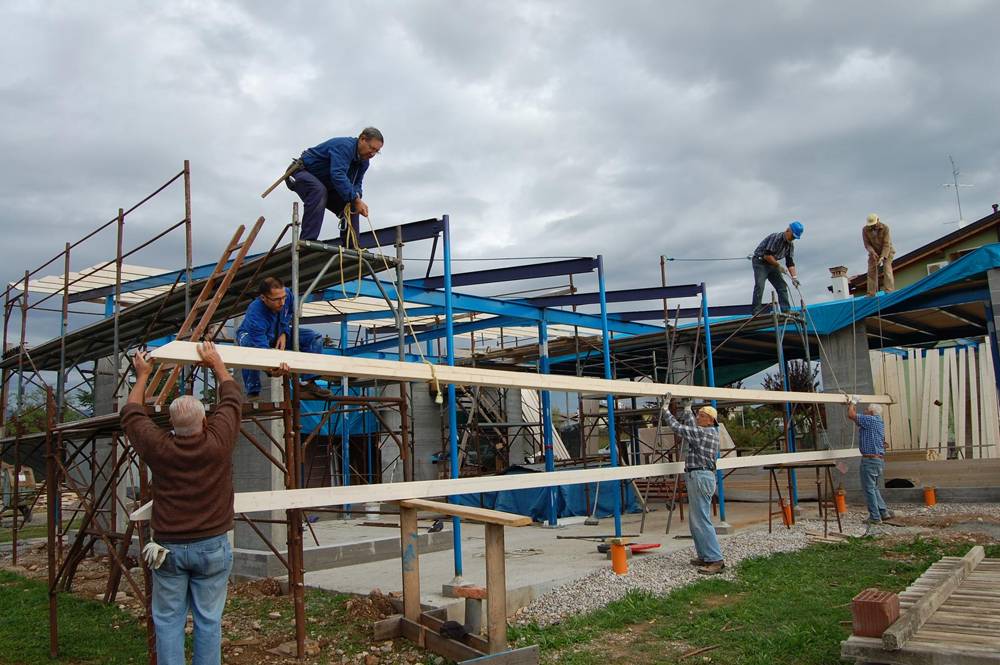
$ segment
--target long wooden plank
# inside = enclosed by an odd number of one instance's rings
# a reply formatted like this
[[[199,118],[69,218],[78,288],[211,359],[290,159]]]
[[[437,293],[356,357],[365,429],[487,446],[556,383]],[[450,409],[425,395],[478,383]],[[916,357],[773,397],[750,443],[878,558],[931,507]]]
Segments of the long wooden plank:
[[[898,650],[915,634],[928,619],[960,585],[965,578],[986,555],[983,546],[974,546],[962,559],[961,565],[955,568],[942,580],[934,588],[930,590],[883,633],[882,638],[884,647],[889,650]]]
[[[490,492],[674,475],[684,472],[684,462],[607,467],[526,474],[362,485],[237,493],[234,498],[235,513],[247,513],[265,510],[280,510],[429,498],[481,492]],[[718,469],[755,467],[781,463],[848,459],[861,455],[856,448],[718,459]],[[152,512],[152,501],[132,512],[130,519],[140,521],[149,519]]]
[[[402,507],[439,513],[479,522],[504,526],[516,527],[527,526],[531,524],[530,517],[488,509],[421,499],[411,499],[399,502]]]
[[[682,398],[695,398],[760,403],[784,403],[847,404],[849,396],[836,393],[786,392],[723,388],[540,374],[468,367],[459,367],[288,351],[218,345],[218,350],[226,366],[254,369],[272,369],[285,362],[293,372],[358,378],[430,382],[436,380],[441,384],[447,384],[549,390],[587,394],[647,397],[661,397],[667,394]],[[152,357],[160,361],[192,364],[200,362],[194,342],[174,341],[153,351]],[[861,402],[889,404],[892,399],[887,395],[858,395]]]

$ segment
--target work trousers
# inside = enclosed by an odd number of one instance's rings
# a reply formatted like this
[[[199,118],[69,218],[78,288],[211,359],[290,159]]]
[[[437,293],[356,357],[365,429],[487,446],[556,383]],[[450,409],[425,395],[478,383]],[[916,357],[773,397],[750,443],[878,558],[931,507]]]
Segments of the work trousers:
[[[299,351],[304,352],[321,354],[323,336],[315,331],[307,328],[299,328]],[[245,395],[254,396],[259,394],[261,390],[260,371],[245,368],[242,372]],[[242,346],[250,346],[245,341],[246,334],[237,337],[237,345]],[[316,375],[304,375],[300,377],[304,382],[314,378]],[[292,350],[291,343],[286,341],[286,350]]]
[[[870,520],[875,521],[881,521],[887,512],[887,506],[880,492],[884,471],[884,460],[877,458],[868,458],[862,457],[860,465],[860,477],[861,487],[865,496]]]
[[[687,493],[689,504],[689,527],[694,543],[697,555],[702,561],[709,562],[723,561],[723,557],[711,516],[712,499],[716,490],[716,472],[705,470],[696,470],[685,473]]]
[[[894,278],[892,262],[895,253],[891,252],[884,260],[882,268],[882,280],[878,279],[878,266],[879,258],[868,254],[867,281],[867,294],[870,296],[875,295],[879,290],[889,292],[894,291]]]
[[[770,282],[777,294],[780,308],[784,311],[790,310],[789,291],[782,272],[776,267],[761,259],[753,258],[752,263],[754,275],[754,285],[752,305],[752,312],[756,313],[763,308],[762,301],[766,282]]]
[[[226,601],[228,581],[233,562],[233,556],[227,533],[185,543],[159,543],[170,551],[159,568],[152,570],[153,582],[152,609],[156,638],[157,662],[161,665],[185,665],[185,627],[189,609],[193,617],[193,665],[217,665],[221,663],[221,619]]]
[[[347,226],[343,214],[346,203],[330,192],[324,184],[315,176],[307,170],[303,169],[295,173],[286,180],[286,185],[299,196],[303,203],[302,228],[300,238],[304,240],[319,240],[326,209],[332,211],[339,220],[340,243],[344,245],[347,235]],[[359,218],[357,214],[352,214],[350,221],[356,234],[359,229]]]

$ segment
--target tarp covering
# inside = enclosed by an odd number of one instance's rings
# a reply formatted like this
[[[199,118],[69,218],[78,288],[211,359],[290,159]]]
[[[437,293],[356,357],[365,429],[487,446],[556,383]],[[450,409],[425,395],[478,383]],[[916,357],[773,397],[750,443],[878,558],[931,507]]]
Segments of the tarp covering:
[[[450,503],[484,508],[528,516],[539,523],[549,518],[548,498],[549,488],[532,488],[528,489],[458,495],[450,497]],[[591,509],[596,495],[597,500],[597,517],[608,517],[614,514],[614,496],[619,490],[619,481],[606,481],[599,483],[564,485],[556,487],[556,505],[558,518],[589,515],[587,508],[588,491]],[[642,511],[632,483],[625,483],[625,500],[621,511],[633,513]],[[501,475],[543,472],[545,467],[538,468],[531,466],[512,466]]]

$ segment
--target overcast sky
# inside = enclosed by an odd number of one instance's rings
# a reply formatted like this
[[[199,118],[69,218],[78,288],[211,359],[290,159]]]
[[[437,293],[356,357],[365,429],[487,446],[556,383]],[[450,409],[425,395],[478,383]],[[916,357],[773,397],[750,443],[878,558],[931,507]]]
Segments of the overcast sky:
[[[263,202],[258,195],[304,147],[375,124],[387,141],[366,176],[365,193],[376,227],[450,213],[457,258],[605,255],[610,289],[658,285],[660,254],[679,259],[747,256],[762,237],[799,218],[806,229],[795,250],[807,299],[825,298],[830,266],[865,267],[859,233],[868,212],[876,212],[891,226],[900,254],[954,229],[957,215],[948,154],[962,169],[962,205],[967,220],[980,219],[1000,197],[998,46],[1000,4],[986,1],[910,2],[431,2],[246,3],[201,1],[152,3],[4,2],[0,8],[0,148],[3,279],[12,281],[153,189],[192,160],[196,262],[213,261],[236,225],[266,216],[265,246],[288,219],[293,195],[282,187]],[[753,280],[748,261],[674,262],[668,265],[670,283],[708,282],[714,304],[748,304]],[[176,189],[127,224],[126,247],[133,246],[184,216],[180,190]],[[138,263],[172,269],[184,263],[177,237],[133,258]],[[74,257],[74,270],[114,255],[114,234],[85,245]],[[409,256],[427,256],[429,247],[413,247]]]

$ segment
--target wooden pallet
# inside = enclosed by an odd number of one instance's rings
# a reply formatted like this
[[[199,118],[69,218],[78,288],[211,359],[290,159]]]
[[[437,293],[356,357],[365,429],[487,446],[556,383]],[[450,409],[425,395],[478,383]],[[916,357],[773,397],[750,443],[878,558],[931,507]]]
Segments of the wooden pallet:
[[[841,658],[859,663],[885,663],[891,665],[983,665],[1000,663],[1000,559],[983,559],[983,547],[976,546],[964,557],[945,557],[933,565],[900,595],[901,616],[886,632],[881,639],[852,636],[841,644]]]

